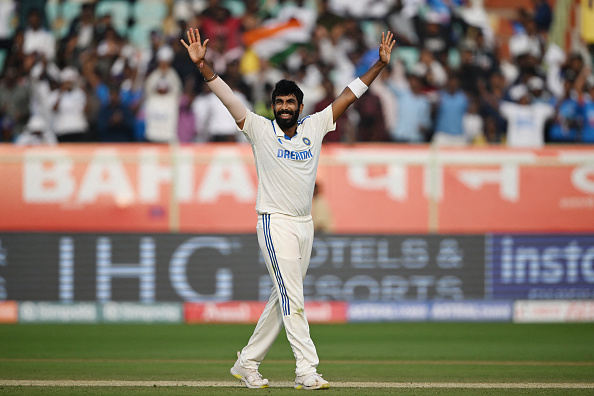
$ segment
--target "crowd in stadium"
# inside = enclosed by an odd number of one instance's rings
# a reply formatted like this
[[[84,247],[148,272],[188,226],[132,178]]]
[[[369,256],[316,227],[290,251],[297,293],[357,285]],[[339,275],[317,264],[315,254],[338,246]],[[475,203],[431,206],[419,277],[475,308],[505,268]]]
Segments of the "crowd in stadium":
[[[394,31],[398,47],[394,60],[366,94],[339,121],[336,131],[327,135],[325,141],[424,143],[455,145],[499,143],[517,147],[539,147],[546,143],[594,143],[594,77],[590,70],[591,56],[586,45],[566,50],[548,40],[554,13],[547,0],[533,0],[530,8],[515,9],[510,36],[503,41],[493,29],[481,0],[294,0],[146,0],[124,1],[40,0],[25,2],[6,0],[0,6],[0,52],[2,56],[0,88],[0,122],[2,141],[20,144],[54,144],[60,142],[189,142],[240,141],[244,139],[224,107],[208,88],[180,42],[189,27],[199,27],[203,39],[209,38],[208,61],[252,111],[271,118],[270,93],[275,82],[285,77],[296,81],[305,93],[304,116],[327,107],[352,79],[377,59],[377,39],[383,31]],[[144,15],[152,14],[151,7],[158,7],[157,24],[141,26]],[[70,20],[55,10],[69,5],[78,7]],[[116,4],[129,12],[123,24]]]

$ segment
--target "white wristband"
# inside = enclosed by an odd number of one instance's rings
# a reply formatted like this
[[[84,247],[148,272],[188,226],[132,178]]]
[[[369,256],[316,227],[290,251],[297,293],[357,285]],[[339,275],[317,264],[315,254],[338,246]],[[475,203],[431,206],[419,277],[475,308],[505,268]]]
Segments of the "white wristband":
[[[368,87],[367,85],[360,80],[360,78],[357,78],[351,82],[348,86],[349,89],[354,93],[357,98],[359,98],[367,91]]]

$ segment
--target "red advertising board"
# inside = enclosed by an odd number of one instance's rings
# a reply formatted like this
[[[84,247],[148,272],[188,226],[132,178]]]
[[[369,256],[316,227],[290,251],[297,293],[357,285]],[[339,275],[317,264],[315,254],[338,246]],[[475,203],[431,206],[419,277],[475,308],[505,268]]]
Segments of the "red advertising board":
[[[18,305],[16,301],[0,301],[0,323],[17,323],[18,319]]]
[[[323,147],[318,174],[318,182],[330,209],[335,233],[401,233],[566,232],[594,232],[594,148],[577,146],[549,147],[539,150],[514,150],[503,148],[439,148],[387,144],[353,145],[328,144]],[[248,144],[208,144],[177,147],[147,144],[64,144],[59,146],[42,148],[22,148],[0,144],[0,231],[100,231],[220,233],[254,232],[256,220],[255,205],[257,190],[257,178],[251,148]]]
[[[184,303],[184,317],[186,323],[257,323],[258,320],[264,309],[266,302],[252,301],[233,301],[227,302]],[[346,323],[347,317],[347,302],[317,302],[309,301],[305,303],[305,310],[307,317],[309,323]]]

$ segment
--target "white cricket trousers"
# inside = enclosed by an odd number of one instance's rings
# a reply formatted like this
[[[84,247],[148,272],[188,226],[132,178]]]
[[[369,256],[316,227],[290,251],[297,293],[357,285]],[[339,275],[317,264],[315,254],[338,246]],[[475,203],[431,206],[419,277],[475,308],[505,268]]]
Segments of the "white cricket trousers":
[[[319,362],[315,346],[310,337],[309,327],[304,310],[303,282],[309,265],[314,235],[312,216],[297,217],[280,214],[260,214],[257,229],[258,242],[274,285],[271,291],[271,295],[248,343],[243,349],[240,356],[240,364],[245,368],[257,369],[276,339],[284,325],[296,362],[296,375],[301,376],[315,372]]]

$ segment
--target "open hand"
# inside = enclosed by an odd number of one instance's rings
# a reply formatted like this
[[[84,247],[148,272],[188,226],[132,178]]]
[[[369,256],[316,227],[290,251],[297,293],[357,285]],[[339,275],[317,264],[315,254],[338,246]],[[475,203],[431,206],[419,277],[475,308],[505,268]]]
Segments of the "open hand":
[[[382,31],[382,38],[381,43],[379,47],[379,56],[381,61],[387,64],[389,63],[391,56],[391,52],[395,44],[395,40],[393,39],[393,35],[389,30],[387,34]]]
[[[187,50],[190,57],[192,61],[196,64],[204,60],[206,54],[207,46],[209,39],[206,39],[202,44],[198,29],[190,29],[187,33],[189,44],[188,44],[182,39],[180,40]]]

